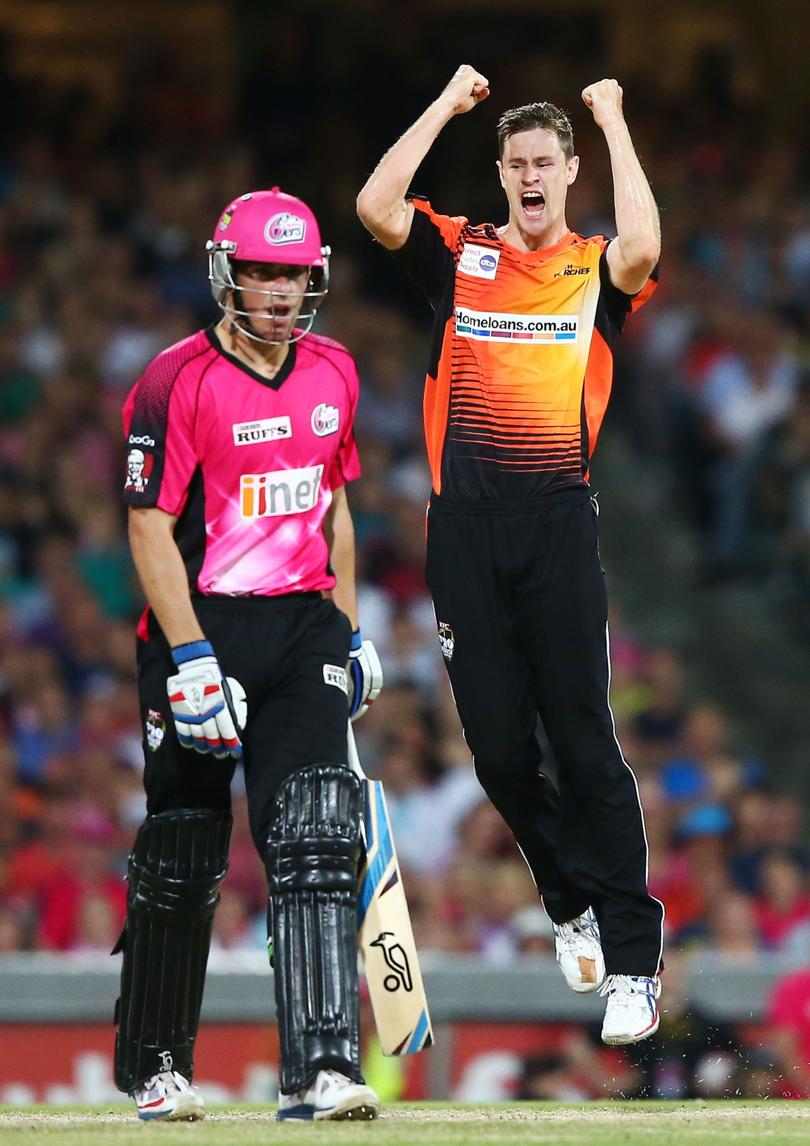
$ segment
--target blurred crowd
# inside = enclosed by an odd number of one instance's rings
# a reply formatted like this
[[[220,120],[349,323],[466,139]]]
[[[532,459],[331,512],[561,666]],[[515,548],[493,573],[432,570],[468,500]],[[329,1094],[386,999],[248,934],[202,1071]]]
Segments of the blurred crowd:
[[[421,444],[420,396],[429,317],[353,220],[353,197],[370,166],[407,120],[357,117],[339,103],[319,119],[318,71],[299,109],[295,133],[308,139],[304,154],[287,141],[277,166],[246,82],[247,114],[228,123],[199,89],[173,85],[158,57],[141,57],[115,103],[101,105],[87,93],[20,87],[0,159],[0,951],[108,952],[122,924],[127,850],[143,815],[141,729],[134,683],[134,625],[143,601],[129,561],[122,505],[121,406],[139,371],[157,351],[215,319],[202,249],[220,209],[235,193],[276,182],[311,201],[334,248],[332,289],[316,328],[344,342],[358,358],[362,387],[358,433],[364,476],[349,492],[357,530],[362,625],[382,653],[387,689],[357,730],[366,771],[384,780],[421,949],[475,954],[497,965],[553,947],[550,927],[514,842],[478,787],[447,686],[423,575],[423,514],[430,487]],[[799,149],[759,135],[755,163],[744,109],[702,104],[699,84],[693,104],[674,117],[645,93],[627,93],[628,117],[662,207],[665,255],[657,301],[633,320],[621,344],[611,432],[627,432],[643,464],[662,471],[700,538],[707,581],[760,578],[797,620],[810,599],[810,195]],[[775,785],[769,763],[735,744],[729,713],[689,694],[678,649],[642,645],[626,617],[612,617],[613,703],[619,737],[639,780],[649,838],[651,890],[667,905],[667,942],[672,952],[719,952],[742,966],[779,954],[805,964],[810,958],[810,892],[801,807]],[[237,777],[231,867],[216,920],[216,950],[259,950],[264,944],[265,886]],[[429,164],[425,186],[438,210],[502,213],[494,171],[464,155],[459,135],[447,141],[447,165]],[[571,194],[571,224],[583,232],[611,233],[611,198],[602,141],[586,115],[572,109],[584,169]],[[283,20],[271,92],[293,77],[301,53]],[[527,60],[520,89],[504,72],[499,105],[558,92],[533,90]],[[391,75],[404,74],[409,36],[388,45]],[[546,1097],[535,1078],[562,1069],[557,1061],[527,1070],[525,1090]],[[628,1091],[643,1086],[644,1062],[626,1063]],[[414,115],[445,78],[437,72],[434,86],[411,91]]]

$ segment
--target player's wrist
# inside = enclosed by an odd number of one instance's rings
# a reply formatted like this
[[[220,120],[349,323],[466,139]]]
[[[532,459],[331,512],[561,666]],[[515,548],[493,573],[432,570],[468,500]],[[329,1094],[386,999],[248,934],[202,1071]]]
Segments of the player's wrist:
[[[350,648],[350,653],[358,653],[362,648],[362,635],[359,627],[352,632]]]
[[[439,129],[444,126],[453,118],[460,113],[457,107],[457,100],[455,96],[449,97],[443,93],[428,107],[428,112],[433,114],[434,119],[438,121],[438,125]]]
[[[199,660],[203,658],[215,659],[213,647],[207,640],[201,639],[176,645],[171,648],[172,657],[178,669],[192,660]]]
[[[597,124],[606,136],[612,133],[626,133],[628,130],[627,125],[622,113],[619,112],[615,114],[597,121]]]

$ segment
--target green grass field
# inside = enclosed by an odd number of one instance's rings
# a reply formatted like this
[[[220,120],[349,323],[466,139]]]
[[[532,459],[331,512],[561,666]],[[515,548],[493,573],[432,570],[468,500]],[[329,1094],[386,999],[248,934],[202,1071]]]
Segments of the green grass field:
[[[158,1135],[162,1143],[194,1142],[195,1146],[245,1146],[284,1140],[342,1143],[374,1142],[374,1146],[452,1146],[468,1143],[484,1143],[499,1146],[527,1143],[548,1143],[576,1146],[634,1146],[641,1143],[657,1146],[724,1143],[777,1146],[810,1142],[810,1102],[621,1102],[575,1105],[528,1103],[480,1106],[431,1103],[390,1105],[379,1121],[371,1123],[276,1123],[272,1107],[221,1108],[211,1111],[203,1122],[188,1124],[139,1123],[133,1113],[84,1108],[0,1108],[0,1142],[5,1146],[48,1140],[70,1143],[109,1143],[113,1146],[144,1145],[144,1134]]]

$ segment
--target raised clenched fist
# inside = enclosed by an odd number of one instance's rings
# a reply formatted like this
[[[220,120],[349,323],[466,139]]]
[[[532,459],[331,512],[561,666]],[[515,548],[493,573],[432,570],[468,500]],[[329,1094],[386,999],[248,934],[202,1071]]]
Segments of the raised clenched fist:
[[[446,104],[453,115],[466,113],[490,95],[488,79],[470,65],[462,64],[458,69],[439,97],[440,101]]]
[[[603,79],[585,88],[581,93],[583,101],[591,110],[598,126],[603,127],[611,121],[623,119],[622,101],[623,93],[621,87],[615,79]]]

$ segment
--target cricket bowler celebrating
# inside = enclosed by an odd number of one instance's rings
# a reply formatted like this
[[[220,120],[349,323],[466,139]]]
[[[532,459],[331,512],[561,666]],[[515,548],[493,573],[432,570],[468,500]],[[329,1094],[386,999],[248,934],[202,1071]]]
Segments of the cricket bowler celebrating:
[[[115,1054],[115,1083],[134,1098],[140,1119],[197,1119],[203,1115],[203,1101],[192,1084],[194,1051],[214,913],[225,874],[231,825],[230,784],[237,762],[243,763],[253,840],[266,866],[281,1059],[278,1119],[374,1118],[380,1103],[360,1074],[356,910],[362,785],[347,763],[347,719],[363,713],[383,686],[379,660],[371,642],[361,640],[356,618],[354,535],[344,484],[360,475],[353,427],[358,395],[356,365],[342,345],[309,332],[328,287],[329,255],[308,205],[276,188],[242,195],[224,209],[208,247],[212,294],[224,313],[220,323],[172,346],[154,359],[132,390],[123,412],[129,452],[125,490],[133,558],[149,604],[138,631],[138,687],[143,725],[147,814],[130,855],[127,919],[118,947],[124,951]]]
[[[433,488],[428,514],[427,577],[435,607],[441,649],[479,780],[514,834],[554,923],[557,957],[569,986],[579,992],[599,990],[608,1000],[601,1038],[612,1045],[645,1039],[658,1028],[663,908],[647,891],[647,847],[637,785],[618,743],[610,706],[606,591],[598,552],[597,507],[589,488],[589,466],[611,389],[614,343],[628,316],[650,296],[660,251],[659,215],[622,114],[622,88],[610,78],[587,87],[581,96],[605,136],[612,166],[617,238],[583,237],[567,228],[566,196],[578,173],[571,126],[565,114],[550,103],[534,103],[504,112],[498,124],[498,172],[508,205],[508,222],[501,227],[438,214],[426,200],[407,194],[412,178],[438,135],[454,116],[468,112],[489,95],[488,80],[469,65],[462,65],[438,98],[384,157],[358,196],[359,218],[425,292],[436,314],[424,401],[425,434]],[[540,770],[541,751],[535,732],[540,716],[559,770],[559,794]]]

